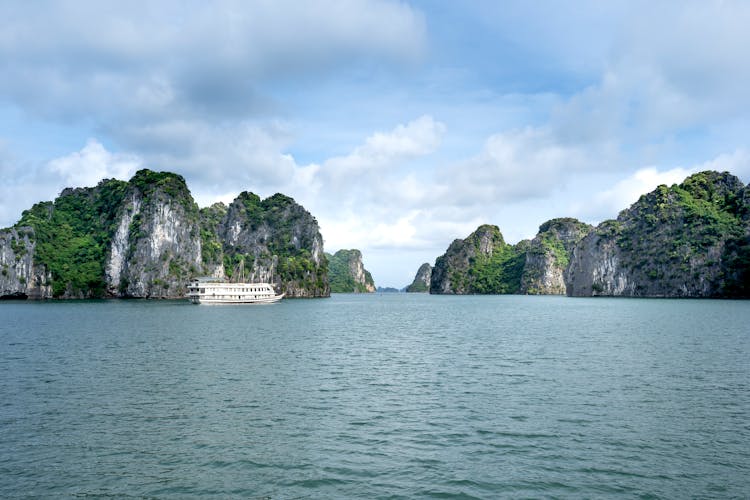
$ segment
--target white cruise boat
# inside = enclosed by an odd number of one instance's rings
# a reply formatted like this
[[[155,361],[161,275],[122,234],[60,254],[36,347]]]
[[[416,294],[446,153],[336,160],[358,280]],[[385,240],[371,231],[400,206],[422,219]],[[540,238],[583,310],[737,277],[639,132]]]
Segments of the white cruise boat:
[[[194,304],[238,304],[273,303],[282,299],[285,294],[276,294],[272,286],[267,283],[231,283],[219,281],[195,279],[189,285],[187,298]]]

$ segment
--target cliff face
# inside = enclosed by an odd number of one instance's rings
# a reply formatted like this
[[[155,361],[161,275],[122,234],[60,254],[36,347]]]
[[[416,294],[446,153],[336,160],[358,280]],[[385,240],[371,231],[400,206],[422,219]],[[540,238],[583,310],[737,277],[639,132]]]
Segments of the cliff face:
[[[154,298],[184,297],[188,281],[193,277],[209,274],[216,277],[231,276],[241,261],[245,264],[245,279],[268,281],[291,297],[328,296],[327,266],[317,223],[310,214],[288,197],[277,195],[261,202],[257,196],[243,192],[229,208],[219,204],[199,211],[182,177],[171,173],[141,170],[128,182],[105,180],[93,188],[66,189],[54,202],[39,203],[25,212],[16,227],[0,232],[0,295],[41,298],[131,297]]]
[[[450,245],[445,254],[437,258],[431,277],[430,294],[517,293],[520,282],[520,275],[523,265],[523,254],[519,248],[506,244],[497,226],[483,225],[464,240],[457,239]]]
[[[335,293],[372,293],[376,291],[373,279],[369,271],[364,268],[361,252],[357,249],[347,250],[342,249],[332,255],[328,254],[329,267],[331,287],[331,291]]]
[[[106,264],[107,289],[110,295],[119,295],[128,297],[163,298],[185,296],[187,281],[201,269],[201,246],[198,209],[182,177],[172,174],[139,171],[131,182],[123,201],[115,234],[112,239],[110,252]]]
[[[431,283],[432,268],[429,263],[424,263],[419,268],[412,283],[406,288],[406,292],[411,293],[429,292]]]
[[[574,248],[579,241],[591,231],[592,227],[573,218],[561,218],[551,220],[541,225],[535,238],[530,242],[526,251],[525,262],[519,292],[525,294],[566,294],[566,274],[570,261],[570,257]]]
[[[466,239],[454,241],[443,256],[439,257],[432,272],[430,293],[481,294],[564,294],[566,290],[566,273],[573,248],[592,227],[571,218],[552,219],[540,226],[538,235],[531,241],[524,240],[515,245],[506,244],[497,226],[482,226]]]
[[[506,293],[626,296],[657,297],[750,297],[750,189],[729,173],[703,172],[689,177],[681,185],[660,186],[620,213],[616,220],[605,221],[595,228],[573,219],[554,219],[542,225],[536,237],[513,246],[505,245],[496,226],[483,226],[465,240],[456,240],[438,260],[432,274],[431,293]]]
[[[727,173],[703,172],[689,177],[681,185],[660,186],[620,213],[617,219],[603,222],[574,248],[568,273],[568,295],[575,296],[607,295],[612,296],[674,297],[747,297],[750,293],[748,270],[750,262],[750,225],[748,221],[749,204],[747,190],[737,178]]]
[[[51,289],[48,284],[50,278],[43,267],[34,264],[33,257],[35,248],[33,228],[28,227],[20,227],[0,230],[0,299],[7,298],[42,298],[51,296]]]
[[[328,264],[323,251],[323,241],[315,218],[291,198],[278,194],[261,201],[258,196],[244,191],[228,207],[224,216],[216,222],[216,233],[221,247],[214,259],[221,258],[223,265],[223,273],[234,278],[242,266],[246,280],[273,283],[278,292],[283,292],[289,297],[325,297],[330,295],[328,276]],[[209,260],[207,264],[216,268],[221,264]],[[215,215],[223,209],[218,206],[214,206]],[[210,215],[204,214],[206,219],[210,221]],[[210,228],[203,228],[210,233]]]

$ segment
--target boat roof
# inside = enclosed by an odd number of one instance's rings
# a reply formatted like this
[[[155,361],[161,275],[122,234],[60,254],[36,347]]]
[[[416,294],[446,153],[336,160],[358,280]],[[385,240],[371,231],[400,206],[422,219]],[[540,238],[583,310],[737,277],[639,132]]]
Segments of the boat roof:
[[[198,282],[202,284],[212,284],[245,286],[246,285],[267,285],[271,286],[270,283],[264,282],[230,282],[226,280],[221,278],[207,277],[199,277],[192,280],[194,282]]]

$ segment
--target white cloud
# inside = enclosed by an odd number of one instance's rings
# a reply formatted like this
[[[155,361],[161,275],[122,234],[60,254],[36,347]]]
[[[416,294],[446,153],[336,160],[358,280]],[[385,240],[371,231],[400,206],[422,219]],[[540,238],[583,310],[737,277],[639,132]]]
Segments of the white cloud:
[[[573,208],[573,212],[580,217],[588,219],[595,218],[601,219],[613,217],[620,211],[637,201],[640,196],[653,190],[661,184],[670,185],[681,182],[688,176],[696,172],[697,168],[675,168],[660,172],[656,167],[647,167],[638,170],[628,177],[616,183],[613,187],[601,191],[587,200],[585,204],[581,204]]]
[[[75,187],[94,186],[101,180],[106,178],[129,179],[139,169],[143,167],[142,160],[134,155],[115,154],[108,151],[98,142],[94,139],[89,139],[86,145],[79,151],[63,157],[55,159],[49,162],[48,169],[59,176],[68,186]]]
[[[443,169],[440,174],[441,192],[444,198],[458,205],[475,206],[488,203],[494,205],[511,202],[523,199],[548,197],[550,193],[572,181],[576,175],[599,168],[603,164],[613,161],[615,154],[607,144],[592,144],[588,149],[578,145],[566,144],[553,135],[548,128],[528,128],[496,134],[488,138],[481,152],[469,159]]]
[[[687,167],[677,167],[665,170],[661,170],[655,166],[641,168],[624,178],[618,181],[611,187],[601,190],[592,196],[587,197],[585,202],[576,202],[571,205],[571,213],[586,220],[599,221],[609,218],[613,218],[622,210],[627,208],[638,200],[641,195],[651,192],[658,186],[663,184],[669,186],[683,182],[688,176],[701,171],[710,170],[722,172],[727,171],[741,178],[744,183],[750,175],[750,155],[745,149],[739,149],[732,153],[720,155],[713,159]]]
[[[439,146],[446,129],[445,124],[435,121],[430,115],[425,115],[405,125],[401,124],[389,133],[378,132],[367,138],[365,145],[355,150],[354,156],[363,157],[369,157],[374,160],[385,161],[395,158],[420,156],[434,152]]]
[[[739,177],[745,184],[750,183],[750,152],[746,149],[736,149],[733,153],[722,154],[713,159],[696,166],[693,170],[698,171],[712,170],[720,172],[727,171]]]
[[[434,120],[431,116],[425,115],[404,125],[402,123],[389,132],[377,132],[366,139],[364,144],[355,148],[353,152],[346,156],[331,158],[324,163],[321,172],[332,177],[360,174],[365,171],[382,169],[395,166],[397,162],[429,154],[435,151],[439,146],[447,127],[442,123]]]
[[[85,146],[80,150],[42,164],[27,164],[19,161],[9,153],[0,151],[0,172],[4,181],[0,184],[0,227],[7,227],[16,223],[20,217],[23,210],[30,208],[36,202],[53,200],[65,187],[83,187],[94,186],[101,180],[107,178],[116,178],[127,181],[143,164],[138,156],[111,152],[95,139],[89,139]]]
[[[177,171],[186,178],[197,200],[204,202],[212,202],[225,199],[225,194],[232,191],[253,190],[259,194],[272,194],[276,191],[288,188],[296,176],[301,176],[304,169],[299,169],[294,159],[283,151],[289,143],[289,133],[284,122],[268,122],[261,124],[243,122],[230,125],[216,125],[194,120],[179,120],[126,131],[129,135],[128,143],[139,144],[144,163],[150,169]]]

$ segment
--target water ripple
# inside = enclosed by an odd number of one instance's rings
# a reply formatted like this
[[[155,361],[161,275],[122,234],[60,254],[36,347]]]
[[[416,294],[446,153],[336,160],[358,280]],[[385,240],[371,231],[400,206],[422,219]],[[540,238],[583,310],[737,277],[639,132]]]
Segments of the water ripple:
[[[7,322],[0,329],[0,495],[4,498],[48,497],[185,498],[359,498],[638,497],[643,498],[748,497],[750,477],[750,303],[735,301],[670,301],[565,299],[557,297],[447,297],[442,296],[338,296],[326,301],[286,301],[269,308],[203,308],[175,302],[1,303]]]

